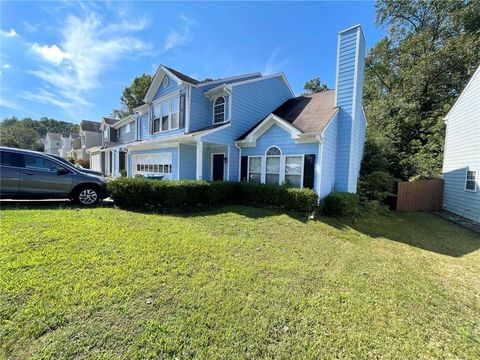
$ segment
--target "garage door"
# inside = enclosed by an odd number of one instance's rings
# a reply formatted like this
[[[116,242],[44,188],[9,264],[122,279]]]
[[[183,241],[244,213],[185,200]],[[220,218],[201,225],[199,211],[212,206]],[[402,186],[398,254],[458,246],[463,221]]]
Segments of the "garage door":
[[[139,175],[144,176],[162,176],[166,179],[171,180],[172,178],[172,155],[169,151],[169,153],[132,155],[132,168],[133,176]]]
[[[101,171],[101,160],[100,153],[94,153],[96,154],[91,154],[91,161],[90,168],[93,170],[102,172]]]

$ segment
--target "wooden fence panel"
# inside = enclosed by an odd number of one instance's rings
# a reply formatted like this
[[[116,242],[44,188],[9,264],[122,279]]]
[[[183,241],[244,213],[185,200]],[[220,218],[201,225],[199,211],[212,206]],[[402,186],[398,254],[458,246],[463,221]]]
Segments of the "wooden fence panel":
[[[417,211],[436,211],[441,210],[443,197],[443,180],[440,179],[436,180],[422,180],[410,182],[398,182],[397,211],[404,211],[408,212]]]

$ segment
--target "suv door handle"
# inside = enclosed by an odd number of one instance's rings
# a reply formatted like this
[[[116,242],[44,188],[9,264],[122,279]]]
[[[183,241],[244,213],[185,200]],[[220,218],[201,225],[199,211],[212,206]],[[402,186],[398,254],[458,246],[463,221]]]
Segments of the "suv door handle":
[[[23,173],[26,175],[36,175],[34,173],[26,172]]]

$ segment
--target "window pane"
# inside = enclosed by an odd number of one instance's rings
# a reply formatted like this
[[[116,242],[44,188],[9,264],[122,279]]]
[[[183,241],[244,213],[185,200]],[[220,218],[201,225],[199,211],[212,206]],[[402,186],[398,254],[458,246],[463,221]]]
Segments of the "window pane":
[[[153,112],[154,118],[158,118],[161,117],[161,105],[159,104],[155,104],[153,108]]]
[[[260,183],[261,179],[261,175],[258,173],[250,173],[249,176],[249,182]]]
[[[254,173],[260,173],[261,171],[261,157],[250,157],[249,160],[249,172]]]
[[[174,97],[176,98],[172,99],[171,105],[172,111],[171,109],[172,113],[175,113],[179,111],[179,97]]]
[[[301,186],[301,175],[285,175],[285,182],[288,186],[300,188]]]
[[[476,190],[476,186],[475,181],[471,180],[467,180],[466,185],[466,189],[469,190],[475,191]]]
[[[170,113],[170,102],[168,101],[162,103],[162,116],[167,115]]]
[[[177,113],[173,113],[171,116],[171,128],[174,129],[179,127],[179,116],[178,111]]]
[[[169,129],[168,124],[168,120],[169,116],[167,115],[168,116],[163,116],[162,119],[162,131],[168,130]]]
[[[1,151],[0,154],[1,159],[0,162],[1,165],[12,166],[14,165],[14,159],[15,155],[13,153]]]
[[[161,120],[157,119],[155,120],[154,121],[154,127],[153,131],[155,132],[159,132],[160,130],[160,121]]]
[[[290,157],[287,156],[285,160],[285,173],[288,174],[294,174],[301,175],[302,167],[302,157],[298,156]]]
[[[275,147],[271,147],[270,150],[269,148],[266,155],[281,155],[281,150],[280,152],[279,148]]]
[[[267,157],[266,162],[266,172],[269,173],[279,174],[280,170],[280,157]]]
[[[28,155],[23,155],[24,157],[25,168],[37,168],[45,170],[55,170],[60,167],[60,166],[53,162],[42,158],[40,157]]]
[[[475,171],[467,171],[467,180],[475,180],[475,174],[476,176]]]
[[[279,175],[277,174],[266,174],[266,183],[269,184],[279,184]]]

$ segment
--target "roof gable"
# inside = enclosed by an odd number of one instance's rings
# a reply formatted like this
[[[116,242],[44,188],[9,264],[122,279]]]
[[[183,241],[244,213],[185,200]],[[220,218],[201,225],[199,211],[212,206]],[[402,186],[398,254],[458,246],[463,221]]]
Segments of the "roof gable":
[[[178,71],[163,65],[160,65],[156,72],[148,90],[143,101],[146,103],[150,103],[153,99],[159,89],[164,77],[168,76],[175,81],[180,85],[184,83],[192,85],[196,85],[201,82],[188,76]]]
[[[455,102],[450,110],[447,114],[444,119],[447,120],[456,107],[462,100],[462,99],[469,90],[469,89],[477,78],[480,77],[480,65],[479,65],[473,75],[470,79],[465,87]]]
[[[100,132],[100,128],[101,124],[102,123],[98,122],[87,120],[82,120],[80,124],[80,127],[81,131],[94,132]]]

